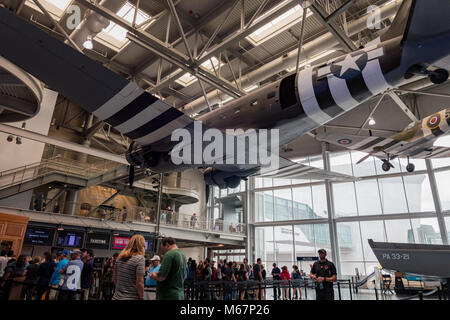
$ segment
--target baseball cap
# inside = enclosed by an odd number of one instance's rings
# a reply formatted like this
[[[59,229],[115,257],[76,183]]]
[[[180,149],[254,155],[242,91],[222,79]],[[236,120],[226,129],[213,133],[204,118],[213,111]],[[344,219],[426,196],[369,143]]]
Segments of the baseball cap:
[[[319,253],[321,253],[326,255],[327,254],[326,250],[322,248],[323,249],[319,249],[318,252]]]
[[[81,256],[82,252],[81,254],[81,251],[77,250],[74,250],[69,253],[71,254],[77,254]]]
[[[60,254],[67,256],[69,255],[69,251],[67,250],[62,250],[57,253],[60,255],[62,255]]]
[[[157,260],[160,261],[160,257],[157,255],[153,256],[150,260],[151,261]]]

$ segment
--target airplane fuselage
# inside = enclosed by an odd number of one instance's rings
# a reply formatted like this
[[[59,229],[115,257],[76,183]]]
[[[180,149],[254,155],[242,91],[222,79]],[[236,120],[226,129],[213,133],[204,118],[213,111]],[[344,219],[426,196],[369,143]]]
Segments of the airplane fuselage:
[[[444,37],[449,44],[437,48],[433,39],[428,39],[424,42],[418,43],[404,43],[401,36],[354,52],[335,59],[326,64],[304,69],[296,74],[289,75],[282,79],[259,89],[246,96],[233,101],[199,118],[206,126],[222,130],[236,128],[245,129],[280,128],[280,145],[284,145],[334,119],[373,97],[391,88],[400,86],[407,82],[404,76],[411,66],[424,63],[431,65],[435,62],[447,56],[450,51],[450,34],[437,36],[443,41]],[[404,53],[404,46],[419,48],[414,56]],[[425,49],[429,45],[433,50]]]

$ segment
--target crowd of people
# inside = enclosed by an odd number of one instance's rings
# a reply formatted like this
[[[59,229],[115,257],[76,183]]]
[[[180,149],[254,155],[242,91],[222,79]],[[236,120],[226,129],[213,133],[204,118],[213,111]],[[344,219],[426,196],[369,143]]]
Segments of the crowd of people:
[[[12,251],[3,250],[0,254],[0,291],[3,299],[18,300],[26,299],[29,300],[74,300],[77,294],[83,299],[87,299],[92,283],[94,267],[93,262],[94,257],[92,249],[76,249],[72,251],[62,250],[57,253],[56,257],[49,252],[44,252],[44,257],[36,256],[33,258],[29,256],[23,255],[16,257]]]
[[[188,269],[186,281],[186,294],[185,298],[188,300],[215,300],[219,299],[230,300],[266,300],[267,296],[266,284],[267,272],[260,258],[253,266],[248,263],[247,257],[240,263],[223,260],[216,262],[207,258],[203,261],[198,262],[190,258],[188,259]],[[289,295],[289,284],[287,280],[300,280],[306,275],[299,270],[297,265],[292,265],[292,272],[290,273],[287,266],[283,266],[281,269],[274,263],[271,270],[272,277],[275,282],[274,289],[274,293],[278,299],[286,300],[291,299],[296,300],[301,298],[300,282],[291,282],[292,292],[292,296]]]
[[[269,272],[258,257],[256,264],[250,265],[246,258],[240,263],[223,260],[214,261],[208,258],[198,262],[191,258],[187,259],[172,237],[160,239],[160,251],[164,256],[155,255],[150,259],[145,258],[145,238],[140,235],[133,235],[125,249],[104,260],[101,273],[100,294],[95,298],[109,300],[267,300],[267,288],[272,288],[274,300],[302,300],[302,282],[307,275],[294,264],[291,270],[285,265],[280,268],[274,262],[270,271],[271,281],[266,281]],[[17,300],[25,299],[30,300],[87,300],[93,283],[94,275],[94,254],[92,249],[76,249],[72,251],[60,250],[55,257],[47,251],[42,258],[38,256],[33,258],[23,255],[16,257],[12,251],[2,250],[0,258],[0,297],[4,299]],[[319,249],[319,259],[311,267],[309,277],[315,284],[317,300],[334,300],[333,284],[336,280],[336,269],[333,263],[326,259],[326,250]]]

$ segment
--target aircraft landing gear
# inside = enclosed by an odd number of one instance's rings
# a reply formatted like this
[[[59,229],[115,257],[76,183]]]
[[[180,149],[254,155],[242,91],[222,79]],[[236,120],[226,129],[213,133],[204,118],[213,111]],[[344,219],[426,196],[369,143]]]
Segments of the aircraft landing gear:
[[[414,164],[409,162],[409,156],[408,159],[408,163],[406,167],[407,172],[411,173],[414,172],[415,168],[415,165]]]
[[[443,69],[437,69],[433,71],[428,70],[426,67],[418,65],[413,65],[415,66],[410,67],[406,73],[405,75],[405,79],[409,79],[415,75],[421,75],[428,76],[430,80],[433,84],[441,84],[445,82],[449,77],[449,73],[447,70]]]
[[[407,165],[406,168],[407,172],[411,173],[414,172],[415,168],[415,165],[411,163]]]
[[[382,169],[383,171],[388,172],[391,168],[395,168],[394,167],[389,161],[390,160],[383,160]]]

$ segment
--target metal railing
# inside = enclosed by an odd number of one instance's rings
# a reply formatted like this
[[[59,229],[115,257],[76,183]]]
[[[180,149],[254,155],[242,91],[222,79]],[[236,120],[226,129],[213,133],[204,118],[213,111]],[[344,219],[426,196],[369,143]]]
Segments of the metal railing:
[[[246,225],[241,223],[232,222],[216,219],[217,220],[210,219],[206,219],[197,216],[196,218],[192,215],[178,213],[173,211],[161,210],[161,215],[160,224],[162,225],[187,229],[215,232],[223,232],[241,235],[246,235]],[[140,207],[131,207],[128,211],[126,221],[132,221],[152,223],[156,223],[156,210],[152,210],[148,208]]]
[[[165,179],[163,188],[183,189],[185,190],[194,191],[198,194],[200,191],[200,187],[197,183],[193,183],[192,181],[187,179],[181,178],[182,179],[178,179],[178,182],[174,180],[166,180]],[[136,187],[149,190],[155,190],[156,192],[156,185],[151,183],[144,180],[134,182],[134,187]]]
[[[86,179],[94,177],[102,174],[113,169],[119,165],[112,162],[105,162],[98,164],[81,162],[60,157],[56,157],[51,159],[45,159],[39,162],[0,172],[0,189],[19,184],[29,181],[33,179],[47,175],[51,173],[57,173],[79,177]]]
[[[165,226],[183,229],[188,229],[198,231],[203,231],[232,234],[242,236],[246,236],[246,224],[226,221],[218,219],[212,220],[208,220],[198,216],[197,219],[192,219],[193,215],[174,213],[163,209],[161,212],[160,226]],[[90,217],[100,219],[104,221],[127,222],[136,222],[152,224],[156,224],[156,211],[149,208],[134,206],[128,207],[125,215],[123,209],[115,207],[112,205],[105,205],[97,209]],[[83,202],[74,202],[76,215],[82,217],[87,216],[90,211],[101,203],[95,204]],[[51,208],[46,208],[43,212],[51,212],[60,214],[64,208],[60,207],[60,212],[56,212]]]

